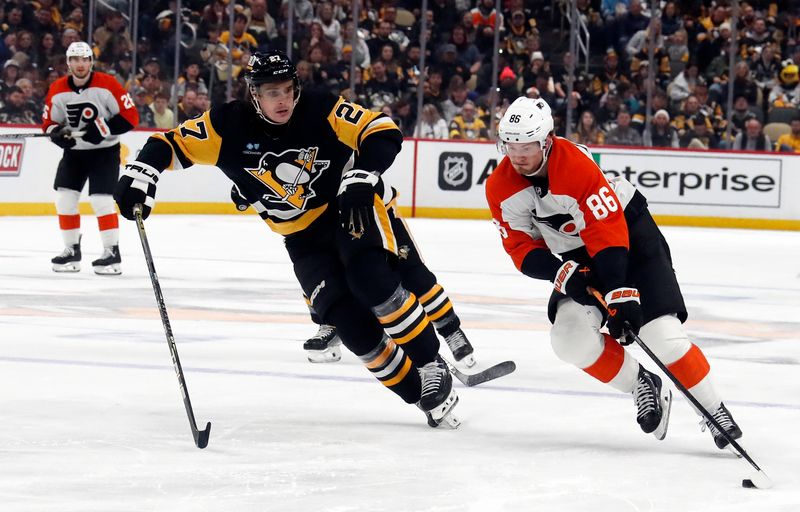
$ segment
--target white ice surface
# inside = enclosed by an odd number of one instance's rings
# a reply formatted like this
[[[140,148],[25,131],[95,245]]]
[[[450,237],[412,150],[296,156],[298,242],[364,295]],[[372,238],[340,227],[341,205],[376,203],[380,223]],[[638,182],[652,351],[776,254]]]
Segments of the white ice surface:
[[[62,250],[56,219],[0,217],[0,510],[5,511],[615,511],[792,511],[800,509],[800,237],[790,232],[665,228],[690,313],[687,331],[709,358],[717,385],[744,432],[743,445],[776,483],[770,491],[740,488],[750,464],[716,448],[685,400],[676,399],[667,440],[660,442],[638,430],[632,401],[556,359],[550,348],[545,306],[550,287],[518,274],[501,248],[496,230],[486,221],[410,220],[410,225],[428,263],[452,297],[482,366],[511,358],[518,363],[517,373],[477,388],[459,387],[461,428],[455,431],[429,429],[422,414],[379,385],[349,352],[336,364],[307,364],[300,343],[314,332],[280,239],[253,216],[156,216],[147,221],[147,230],[198,422],[212,421],[210,444],[204,451],[194,448],[134,224],[121,220],[122,277],[94,276],[88,263],[102,252],[94,218],[84,215],[84,271],[74,275],[53,274],[48,260]],[[648,367],[654,367],[638,349],[633,350]]]

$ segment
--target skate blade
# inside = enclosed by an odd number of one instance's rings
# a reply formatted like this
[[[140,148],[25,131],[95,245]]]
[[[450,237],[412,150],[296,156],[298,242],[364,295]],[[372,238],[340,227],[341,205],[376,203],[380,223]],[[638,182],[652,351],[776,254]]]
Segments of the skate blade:
[[[450,393],[443,403],[431,410],[426,412],[429,426],[436,428],[442,425],[457,429],[460,424],[460,420],[451,413],[460,399],[454,389],[451,389]]]
[[[660,423],[652,433],[657,440],[662,441],[666,436],[669,423],[672,401],[672,394],[671,390],[666,390],[660,401],[662,408],[662,417]]]
[[[341,359],[341,351],[340,346],[336,345],[337,346],[330,346],[326,349],[321,351],[310,350],[306,350],[308,361],[312,363],[327,363],[336,362]]]
[[[476,361],[473,354],[469,354],[460,360],[455,361],[465,366],[467,368],[471,368],[475,366],[476,365]]]
[[[80,263],[68,263],[66,264],[53,264],[53,271],[59,273],[72,273],[80,271]]]
[[[113,264],[106,266],[93,266],[93,269],[96,275],[120,275],[122,272],[119,264]]]

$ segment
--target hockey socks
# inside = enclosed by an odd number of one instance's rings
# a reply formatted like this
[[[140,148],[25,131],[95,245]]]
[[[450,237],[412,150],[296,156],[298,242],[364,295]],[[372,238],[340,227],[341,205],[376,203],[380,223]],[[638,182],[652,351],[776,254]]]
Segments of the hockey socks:
[[[411,361],[401,348],[391,339],[385,336],[380,343],[370,352],[359,357],[370,372],[384,385],[400,396],[406,403],[415,403],[420,399],[421,391],[420,375],[414,367]]]
[[[398,286],[392,296],[383,303],[372,309],[383,328],[396,343],[402,346],[405,352],[414,360],[417,365],[423,365],[432,361],[438,356],[439,342],[430,321],[415,295],[406,290],[402,286]]]

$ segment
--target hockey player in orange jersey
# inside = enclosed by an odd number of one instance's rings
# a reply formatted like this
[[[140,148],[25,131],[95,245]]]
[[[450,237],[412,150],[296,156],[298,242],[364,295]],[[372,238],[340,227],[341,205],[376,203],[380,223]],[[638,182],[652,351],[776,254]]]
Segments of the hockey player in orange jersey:
[[[119,135],[133,129],[139,122],[138,112],[130,96],[113,77],[105,73],[93,71],[93,55],[91,47],[86,42],[73,42],[66,51],[67,63],[71,74],[54,81],[49,88],[45,103],[42,130],[53,135],[51,140],[65,150],[55,176],[56,207],[65,250],[51,260],[55,272],[76,272],[80,270],[81,253],[80,238],[80,217],[78,207],[81,191],[88,180],[90,201],[97,219],[104,250],[101,256],[92,263],[95,273],[103,275],[117,275],[121,273],[118,240],[118,219],[112,195],[119,176],[120,158]]]
[[[632,341],[623,335],[623,326],[628,324],[734,440],[743,434],[711,383],[709,364],[701,350],[689,340],[681,325],[688,315],[672,266],[669,246],[648,211],[646,198],[622,177],[607,179],[586,148],[554,135],[551,109],[542,99],[519,98],[510,106],[500,122],[498,147],[505,156],[487,181],[486,192],[494,223],[500,232],[503,246],[519,270],[528,277],[552,281],[555,286],[548,305],[552,348],[559,358],[618,390],[633,395],[641,430],[665,438],[672,398],[657,375],[648,371],[623,347]],[[605,294],[608,316],[587,290],[589,286]],[[717,447],[724,448],[729,442],[713,426],[708,425]],[[606,316],[609,335],[599,331]]]

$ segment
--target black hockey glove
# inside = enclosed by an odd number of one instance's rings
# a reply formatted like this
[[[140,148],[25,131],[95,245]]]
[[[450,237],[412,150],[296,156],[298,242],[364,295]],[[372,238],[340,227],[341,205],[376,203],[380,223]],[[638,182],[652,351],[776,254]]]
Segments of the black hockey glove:
[[[237,206],[237,210],[244,212],[248,209],[251,203],[242,195],[239,189],[235,183],[231,190],[231,198],[232,202]]]
[[[63,149],[69,149],[75,146],[77,142],[75,138],[72,137],[72,133],[71,129],[66,126],[60,126],[51,131],[51,141],[55,144]]]
[[[339,190],[339,201],[340,219],[342,227],[355,238],[359,238],[364,234],[371,223],[375,197],[375,187],[379,180],[378,175],[362,170],[353,169],[343,175]]]
[[[573,260],[566,260],[558,270],[554,282],[554,287],[556,291],[565,295],[580,303],[585,303],[588,295],[587,287],[592,285],[590,280],[591,276],[591,270],[586,265],[580,265]]]
[[[84,129],[85,131],[81,139],[92,144],[99,144],[109,136],[111,135],[111,131],[103,118],[98,117],[92,123],[88,123]]]
[[[629,330],[637,335],[643,323],[643,317],[640,305],[640,298],[639,291],[635,288],[622,287],[613,290],[606,294],[605,299],[607,304],[608,314],[607,326],[610,334],[613,338],[618,339],[621,345],[629,345],[634,341],[632,337],[626,336],[623,339],[623,331]]]
[[[135,220],[134,207],[137,203],[142,205],[142,218],[147,219],[155,203],[156,184],[158,180],[158,171],[149,165],[138,162],[133,162],[126,165],[117,184],[113,194],[122,216],[129,220]]]

